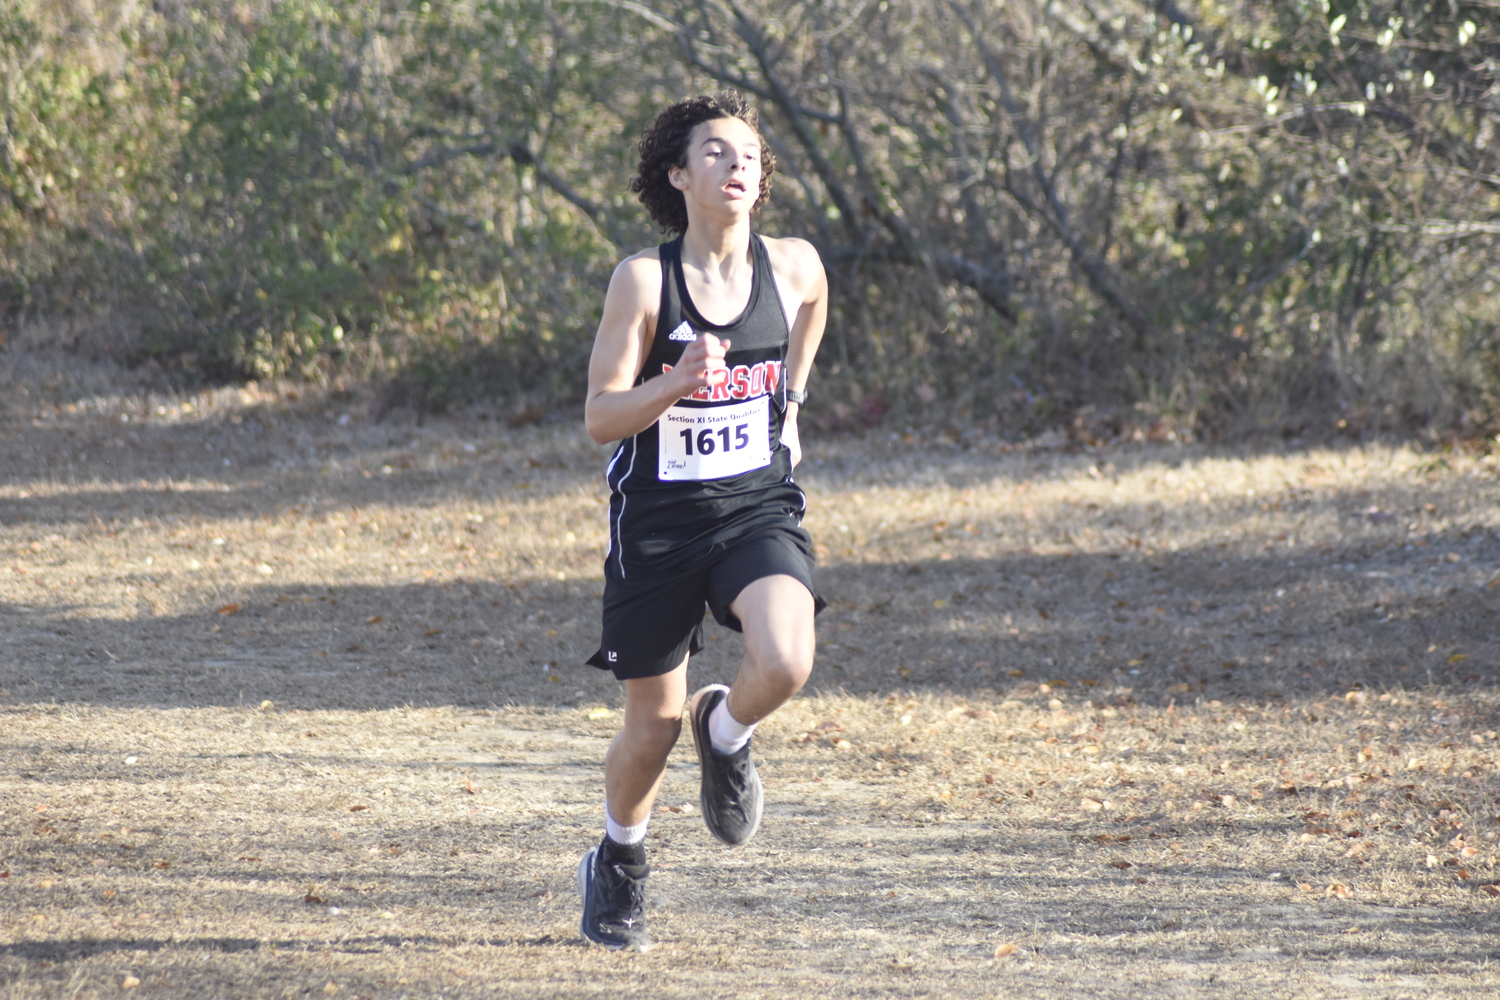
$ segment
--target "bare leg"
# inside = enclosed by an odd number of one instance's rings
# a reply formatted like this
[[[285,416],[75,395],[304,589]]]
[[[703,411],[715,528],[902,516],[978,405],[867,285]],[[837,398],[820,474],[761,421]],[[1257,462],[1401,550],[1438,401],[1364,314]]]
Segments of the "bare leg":
[[[620,825],[631,826],[645,821],[650,815],[669,755],[680,734],[683,708],[686,697],[686,658],[682,663],[669,673],[655,677],[628,680],[624,681],[626,701],[624,725],[612,744],[606,758],[605,777],[606,798],[611,817]]]
[[[798,692],[810,676],[815,650],[814,599],[805,585],[790,575],[774,575],[751,582],[729,605],[742,624],[746,653],[728,697],[729,714],[745,726],[759,722]]]

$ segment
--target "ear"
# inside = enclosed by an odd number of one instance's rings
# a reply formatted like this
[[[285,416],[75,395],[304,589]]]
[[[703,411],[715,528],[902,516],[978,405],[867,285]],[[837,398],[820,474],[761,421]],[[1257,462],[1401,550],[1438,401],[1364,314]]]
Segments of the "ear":
[[[687,172],[685,167],[673,165],[668,167],[667,173],[669,182],[674,188],[680,191],[686,191],[688,186]]]

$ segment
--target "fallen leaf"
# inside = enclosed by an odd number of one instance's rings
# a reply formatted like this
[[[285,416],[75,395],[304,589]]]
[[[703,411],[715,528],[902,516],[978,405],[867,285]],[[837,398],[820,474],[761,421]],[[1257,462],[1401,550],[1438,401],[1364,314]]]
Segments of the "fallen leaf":
[[[994,957],[1000,959],[1008,957],[1015,954],[1020,950],[1019,946],[1012,942],[1006,942],[998,945],[994,952]]]
[[[472,795],[477,794],[477,790],[473,784],[471,779],[466,779],[465,785],[465,789],[467,793]]]
[[[1450,664],[1454,664],[1462,662],[1468,659],[1468,654],[1458,653],[1449,657],[1446,661]]]
[[[357,805],[350,807],[349,812],[356,812],[363,811],[369,808],[368,806],[364,805]]]
[[[425,631],[424,636],[432,636],[442,634],[443,630],[439,629],[430,629]]]
[[[133,989],[140,986],[141,980],[137,977],[133,975],[126,975],[122,981],[122,987],[128,989]]]
[[[368,624],[374,624],[382,622],[385,620],[384,616],[376,615],[368,618],[364,621]]]
[[[217,608],[217,614],[227,616],[237,614],[241,609],[240,603],[231,603]]]
[[[1366,696],[1363,691],[1355,690],[1351,690],[1344,695],[1344,700],[1350,705],[1356,707],[1360,707],[1364,705],[1366,701]]]
[[[271,711],[274,707],[274,702],[268,699],[262,701],[259,706],[259,710],[264,711]]]
[[[1342,899],[1349,899],[1353,897],[1353,892],[1346,884],[1335,882],[1329,885],[1326,891],[1325,895]]]
[[[1019,678],[1025,676],[1025,670],[1017,668],[1016,669],[1007,670],[1007,676],[1011,678]]]
[[[611,717],[613,713],[612,710],[604,707],[597,707],[590,710],[587,714],[587,718],[591,720],[598,720]]]
[[[340,987],[333,981],[329,981],[322,990],[325,995],[331,996],[337,993]]]
[[[325,897],[309,892],[304,896],[304,902],[310,904],[319,905],[326,904],[327,901]]]
[[[1304,892],[1310,892],[1314,891],[1314,887],[1310,883],[1302,882],[1297,884],[1298,889]]]
[[[1133,864],[1122,859],[1118,859],[1110,862],[1110,866],[1121,870],[1131,868]]]
[[[1104,801],[1100,799],[1092,797],[1083,797],[1081,801],[1081,808],[1085,811],[1091,812],[1103,810],[1104,806]]]
[[[1490,897],[1500,897],[1500,885],[1492,884],[1483,884],[1478,887],[1481,892]]]

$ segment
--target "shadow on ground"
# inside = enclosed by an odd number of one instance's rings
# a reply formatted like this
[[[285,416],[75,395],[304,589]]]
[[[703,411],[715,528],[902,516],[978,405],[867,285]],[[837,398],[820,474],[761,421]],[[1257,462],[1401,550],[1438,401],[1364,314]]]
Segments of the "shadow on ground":
[[[1297,558],[1222,558],[1218,552],[1187,551],[1143,557],[1108,554],[835,566],[818,571],[817,586],[832,605],[819,620],[820,646],[813,688],[867,695],[907,690],[998,696],[1028,684],[1062,682],[1084,697],[1094,685],[1132,687],[1136,699],[1272,699],[1390,688],[1492,683],[1500,657],[1492,630],[1500,590],[1483,582],[1495,542],[1458,564],[1439,559],[1417,567],[1407,552],[1328,551]],[[85,618],[69,607],[0,604],[4,635],[0,682],[10,701],[159,706],[253,705],[267,699],[290,709],[377,708],[407,705],[561,705],[615,698],[613,679],[583,664],[597,646],[600,585],[531,579],[508,584],[479,579],[397,586],[265,586],[244,591],[231,609],[128,619]],[[738,637],[709,623],[710,646],[692,668],[704,681],[727,678],[738,654]]]

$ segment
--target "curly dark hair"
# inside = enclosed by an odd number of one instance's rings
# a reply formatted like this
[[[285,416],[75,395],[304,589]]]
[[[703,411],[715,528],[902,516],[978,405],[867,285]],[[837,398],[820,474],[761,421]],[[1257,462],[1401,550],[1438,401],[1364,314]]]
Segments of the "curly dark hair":
[[[684,196],[668,180],[669,167],[686,167],[687,146],[693,130],[698,124],[725,118],[739,118],[760,138],[758,111],[735,90],[724,90],[714,94],[688,97],[665,108],[644,132],[638,146],[640,159],[637,174],[630,182],[631,191],[636,192],[652,218],[668,234],[686,232],[688,221]],[[774,155],[762,138],[761,162],[762,170],[758,194],[752,213],[757,212],[769,197],[775,165]]]

